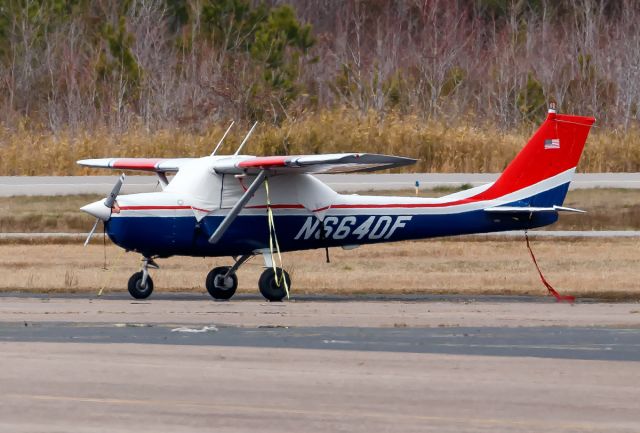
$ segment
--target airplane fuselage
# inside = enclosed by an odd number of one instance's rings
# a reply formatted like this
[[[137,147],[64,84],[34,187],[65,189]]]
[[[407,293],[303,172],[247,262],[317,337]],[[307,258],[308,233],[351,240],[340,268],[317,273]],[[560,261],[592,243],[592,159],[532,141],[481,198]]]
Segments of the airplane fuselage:
[[[534,228],[551,224],[557,220],[557,213],[542,213],[519,215],[498,215],[486,212],[489,202],[452,198],[447,201],[409,197],[385,197],[336,194],[326,209],[308,209],[300,203],[273,203],[274,224],[281,252],[330,247],[350,247],[367,244],[458,235]],[[209,213],[198,221],[191,206],[177,203],[188,202],[166,192],[120,196],[120,210],[106,224],[107,233],[113,242],[125,249],[142,253],[146,256],[232,256],[256,253],[269,248],[269,230],[266,204],[250,206],[239,215],[217,243],[211,245],[209,238],[225,217],[229,209],[218,209]],[[540,192],[544,196],[565,194],[569,183],[560,183]],[[521,203],[516,196],[510,201],[501,200],[500,204]]]

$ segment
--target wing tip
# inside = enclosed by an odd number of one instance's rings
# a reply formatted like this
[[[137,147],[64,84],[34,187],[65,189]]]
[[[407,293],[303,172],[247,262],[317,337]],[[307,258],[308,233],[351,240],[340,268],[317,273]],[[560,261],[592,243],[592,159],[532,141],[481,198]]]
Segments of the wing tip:
[[[420,160],[418,159],[406,157],[397,157],[400,158],[404,161],[403,165],[410,165],[415,164]]]
[[[76,161],[77,164],[82,166],[89,167],[95,167],[99,168],[103,167],[107,167],[109,159],[82,159]],[[105,161],[107,161],[107,165],[105,165]]]

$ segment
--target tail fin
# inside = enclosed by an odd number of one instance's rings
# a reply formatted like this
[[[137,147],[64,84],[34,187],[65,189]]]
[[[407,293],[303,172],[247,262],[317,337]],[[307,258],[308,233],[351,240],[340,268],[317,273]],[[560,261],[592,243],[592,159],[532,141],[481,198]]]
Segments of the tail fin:
[[[536,206],[560,206],[564,200],[570,182],[583,150],[587,137],[595,119],[591,117],[557,114],[550,109],[547,118],[525,146],[491,187],[478,195],[475,199],[496,199],[517,191],[540,184],[540,188],[534,188],[527,200],[520,201],[523,205]]]

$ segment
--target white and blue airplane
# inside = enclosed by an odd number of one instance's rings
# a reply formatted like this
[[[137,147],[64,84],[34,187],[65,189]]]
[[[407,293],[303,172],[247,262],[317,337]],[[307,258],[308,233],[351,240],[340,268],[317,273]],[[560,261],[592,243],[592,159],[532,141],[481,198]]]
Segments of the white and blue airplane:
[[[280,252],[333,247],[351,248],[366,244],[467,234],[529,229],[553,224],[561,211],[580,212],[562,205],[583,149],[594,118],[560,114],[551,109],[543,124],[495,182],[438,198],[371,196],[338,193],[316,178],[314,174],[383,170],[415,163],[414,159],[363,153],[259,157],[238,154],[250,133],[233,156],[214,155],[198,158],[162,159],[132,158],[89,159],[78,161],[80,165],[91,167],[156,172],[163,191],[118,196],[125,175],[120,177],[108,198],[84,206],[81,210],[97,218],[85,245],[90,239],[100,221],[104,222],[105,232],[116,245],[143,256],[142,270],[132,275],[128,284],[129,294],[138,299],[149,297],[154,288],[148,269],[157,267],[155,259],[178,255],[205,257],[231,256],[234,260],[233,266],[212,268],[206,279],[206,288],[214,299],[230,299],[237,289],[237,270],[250,258],[261,253],[266,267],[258,282],[260,293],[269,301],[279,301],[289,294],[291,282],[286,270],[275,266],[275,259]],[[166,175],[175,173],[171,180]]]

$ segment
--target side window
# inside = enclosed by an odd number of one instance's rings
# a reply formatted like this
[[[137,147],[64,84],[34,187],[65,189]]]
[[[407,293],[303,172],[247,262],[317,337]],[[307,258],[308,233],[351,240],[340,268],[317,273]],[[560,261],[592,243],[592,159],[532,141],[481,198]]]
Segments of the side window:
[[[244,193],[247,186],[242,183],[247,181],[247,179],[241,178],[237,178],[233,175],[225,174],[222,181],[221,208],[232,208]]]

